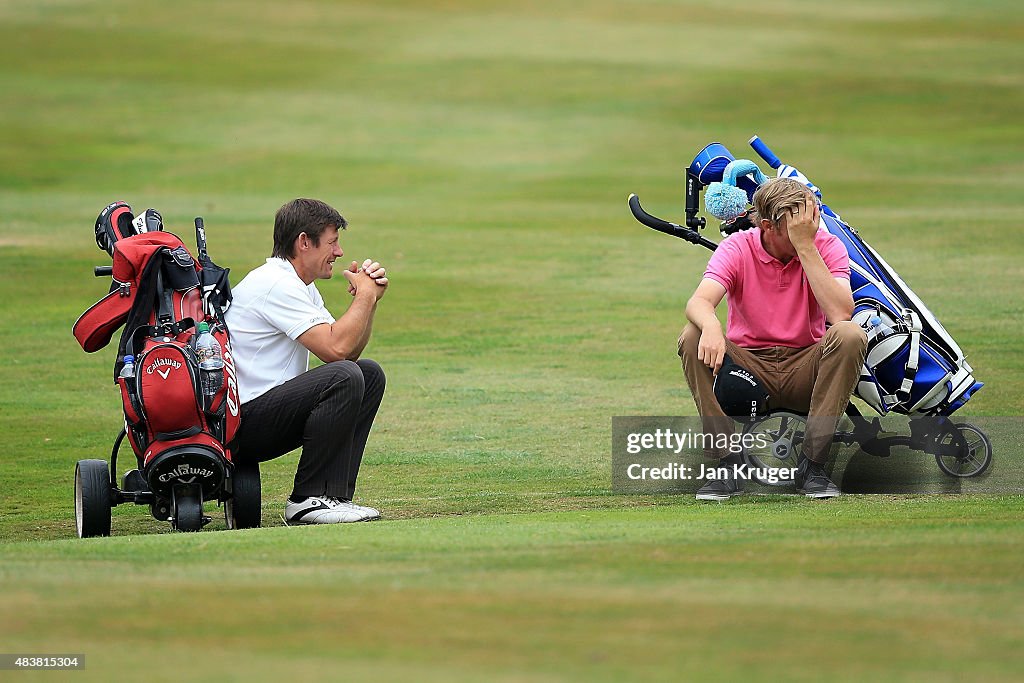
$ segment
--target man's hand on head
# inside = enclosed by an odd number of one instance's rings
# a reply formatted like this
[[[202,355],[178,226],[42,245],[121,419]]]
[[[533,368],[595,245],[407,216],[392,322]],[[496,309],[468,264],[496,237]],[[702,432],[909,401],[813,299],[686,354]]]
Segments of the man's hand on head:
[[[786,214],[782,219],[786,221],[788,234],[794,248],[798,249],[809,246],[813,247],[815,235],[818,229],[820,218],[820,211],[817,200],[812,196],[808,195],[802,203],[791,212]]]

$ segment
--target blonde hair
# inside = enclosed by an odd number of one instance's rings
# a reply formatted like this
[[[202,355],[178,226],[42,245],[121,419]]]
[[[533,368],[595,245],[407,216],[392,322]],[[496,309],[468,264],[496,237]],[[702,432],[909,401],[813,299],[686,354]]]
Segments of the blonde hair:
[[[780,219],[787,213],[799,207],[809,197],[813,196],[810,190],[803,184],[791,178],[774,178],[761,185],[755,193],[752,202],[757,213],[761,218],[765,218],[777,225]]]

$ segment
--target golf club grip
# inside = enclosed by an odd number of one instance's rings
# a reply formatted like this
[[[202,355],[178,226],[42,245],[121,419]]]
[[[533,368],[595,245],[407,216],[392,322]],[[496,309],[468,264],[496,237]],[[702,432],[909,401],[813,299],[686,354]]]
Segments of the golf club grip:
[[[781,161],[761,139],[755,134],[748,142],[755,152],[774,169],[778,168],[782,165]]]
[[[201,263],[207,259],[207,244],[203,217],[196,217],[194,221],[196,236],[198,257],[199,256]]]
[[[94,269],[94,276],[97,277],[112,276],[113,266],[95,266]]]

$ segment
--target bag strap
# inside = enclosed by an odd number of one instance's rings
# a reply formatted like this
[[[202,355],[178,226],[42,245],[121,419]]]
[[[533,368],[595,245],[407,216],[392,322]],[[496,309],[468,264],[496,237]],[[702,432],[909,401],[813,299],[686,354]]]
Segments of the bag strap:
[[[155,337],[159,336],[176,337],[182,333],[197,326],[196,321],[192,318],[188,317],[176,322],[160,325],[145,325],[137,327],[134,334],[132,334],[126,345],[125,353],[137,356],[134,351],[139,337]]]
[[[123,358],[125,354],[137,355],[136,350],[142,347],[137,340],[141,336],[175,336],[196,326],[196,321],[191,318],[185,318],[179,321],[174,320],[173,301],[173,290],[164,286],[163,266],[164,258],[163,254],[168,251],[168,247],[160,247],[148,262],[139,281],[132,307],[128,315],[120,341],[114,369],[115,383],[123,365]],[[155,312],[157,325],[150,325],[150,317]]]
[[[921,337],[922,327],[921,320],[917,313],[908,307],[901,310],[901,317],[909,333],[909,345],[908,358],[903,370],[903,379],[896,393],[881,395],[887,406],[903,405],[908,408],[906,404],[910,398],[920,364]]]
[[[904,378],[896,394],[898,401],[903,403],[909,400],[920,364],[920,340],[922,328],[920,317],[910,307],[902,310],[902,317],[910,333],[910,344],[908,358],[905,368]]]
[[[115,383],[123,365],[123,356],[127,353],[134,355],[134,336],[140,326],[148,325],[150,314],[153,309],[157,292],[156,280],[161,268],[161,259],[159,253],[166,248],[160,247],[149,259],[138,281],[134,300],[126,320],[118,346],[118,351],[114,367],[114,375]]]

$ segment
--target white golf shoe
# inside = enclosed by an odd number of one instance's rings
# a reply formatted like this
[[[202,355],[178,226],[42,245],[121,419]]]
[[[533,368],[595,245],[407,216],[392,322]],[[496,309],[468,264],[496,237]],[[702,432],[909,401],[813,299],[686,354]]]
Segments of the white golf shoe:
[[[285,517],[287,524],[326,524],[359,522],[379,519],[380,513],[375,509],[357,505],[334,497],[326,496],[314,496],[297,503],[289,500],[286,506]]]
[[[356,504],[351,501],[347,501],[348,503],[365,512],[368,516],[365,521],[371,521],[381,519],[381,514],[379,510],[373,507]]]

